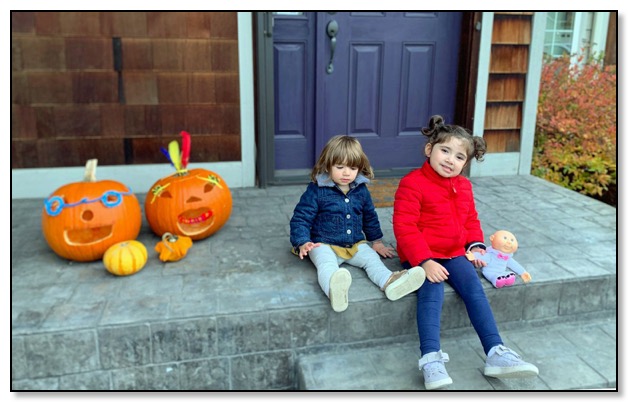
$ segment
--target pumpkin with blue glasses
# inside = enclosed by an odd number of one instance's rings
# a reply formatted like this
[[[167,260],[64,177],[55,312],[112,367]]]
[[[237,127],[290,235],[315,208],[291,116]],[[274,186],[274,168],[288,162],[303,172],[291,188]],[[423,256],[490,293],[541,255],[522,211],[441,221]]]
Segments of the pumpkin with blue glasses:
[[[96,181],[95,174],[97,159],[90,159],[86,165],[84,181],[66,184],[57,189],[45,200],[42,215],[42,232],[50,248],[58,255],[69,260],[83,262],[101,259],[108,248],[119,242],[134,239],[139,235],[142,218],[141,208],[138,200],[129,187],[119,182],[112,180]]]

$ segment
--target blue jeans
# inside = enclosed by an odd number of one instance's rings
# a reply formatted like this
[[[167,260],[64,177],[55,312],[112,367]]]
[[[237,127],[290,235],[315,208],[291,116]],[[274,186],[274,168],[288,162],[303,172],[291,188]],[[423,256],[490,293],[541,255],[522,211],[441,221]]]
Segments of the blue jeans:
[[[470,320],[482,344],[484,350],[487,355],[491,348],[502,343],[490,305],[482,287],[481,282],[473,265],[465,257],[463,256],[450,259],[434,259],[445,267],[450,275],[446,281],[463,300]],[[438,283],[431,283],[427,279],[417,292],[417,323],[420,340],[420,346],[422,355],[440,350],[440,323],[442,308],[444,300],[444,282]],[[404,268],[410,268],[410,263],[404,262]]]

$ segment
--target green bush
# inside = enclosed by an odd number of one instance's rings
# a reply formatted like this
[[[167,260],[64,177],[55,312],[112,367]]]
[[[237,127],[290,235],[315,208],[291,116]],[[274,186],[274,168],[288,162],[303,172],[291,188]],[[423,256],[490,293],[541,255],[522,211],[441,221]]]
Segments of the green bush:
[[[532,174],[584,194],[597,198],[603,198],[608,191],[616,191],[617,182],[616,161],[616,131],[617,127],[616,114],[616,66],[604,67],[599,59],[570,64],[570,55],[559,58],[545,61],[542,69],[535,138],[535,144],[532,165]]]

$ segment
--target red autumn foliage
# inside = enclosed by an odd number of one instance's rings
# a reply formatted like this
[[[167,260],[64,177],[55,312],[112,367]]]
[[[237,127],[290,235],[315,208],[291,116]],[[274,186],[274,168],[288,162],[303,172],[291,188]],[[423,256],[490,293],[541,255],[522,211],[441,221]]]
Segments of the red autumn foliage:
[[[616,66],[603,66],[600,59],[592,59],[584,62],[581,56],[573,65],[569,55],[560,58],[548,60],[543,65],[537,114],[534,154],[532,164],[532,174],[587,195],[600,199],[605,197],[609,191],[616,194],[617,184],[616,154],[617,130],[616,101],[617,85]],[[616,198],[610,202],[616,204]]]

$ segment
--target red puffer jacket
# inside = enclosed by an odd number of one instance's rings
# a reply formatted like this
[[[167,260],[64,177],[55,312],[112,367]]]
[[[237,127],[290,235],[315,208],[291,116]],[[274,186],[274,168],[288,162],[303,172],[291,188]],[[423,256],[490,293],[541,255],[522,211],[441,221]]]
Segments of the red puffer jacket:
[[[468,248],[478,245],[485,249],[483,242],[484,238],[474,201],[471,182],[465,177],[444,178],[434,171],[427,160],[422,167],[407,174],[400,182],[395,197],[393,217],[393,228],[397,243],[397,249],[401,262],[409,261],[412,266],[416,266],[431,258],[450,258],[464,255]]]

